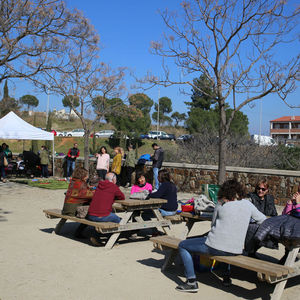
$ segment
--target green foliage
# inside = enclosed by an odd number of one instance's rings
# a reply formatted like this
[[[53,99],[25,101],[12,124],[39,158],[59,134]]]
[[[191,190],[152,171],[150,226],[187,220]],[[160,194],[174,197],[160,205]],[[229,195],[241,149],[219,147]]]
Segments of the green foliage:
[[[278,159],[276,164],[276,168],[284,170],[299,170],[300,168],[300,148],[298,147],[294,147],[292,148],[286,147],[283,145],[279,145],[278,149],[279,149],[278,153],[279,159]]]
[[[141,111],[144,115],[145,116],[150,113],[150,111],[153,105],[153,100],[151,99],[146,95],[142,93],[136,93],[138,94],[134,94],[129,97],[129,101],[130,105],[135,107]]]
[[[219,118],[218,114],[216,110],[204,110],[199,107],[197,107],[192,109],[189,113],[189,116],[186,122],[186,125],[190,133],[201,133],[203,130],[213,132],[218,132]]]
[[[191,98],[192,102],[185,102],[191,109],[194,108],[200,108],[204,110],[210,110],[212,105],[216,103],[216,94],[214,90],[213,83],[203,74],[197,79],[196,77],[193,81],[192,95]]]
[[[15,99],[9,96],[8,86],[7,85],[7,81],[5,81],[4,89],[3,92],[4,96],[2,100],[0,102],[0,117],[2,117],[11,111],[16,112],[18,112],[20,108],[19,102]]]
[[[20,102],[25,105],[27,105],[28,111],[30,110],[30,107],[37,107],[39,103],[39,101],[35,96],[31,95],[25,95],[20,98]]]
[[[159,124],[169,123],[169,125],[172,121],[172,120],[169,116],[165,115],[172,112],[172,102],[170,98],[166,97],[162,97],[159,99]],[[156,123],[158,119],[158,105],[156,102],[155,105],[155,111],[152,115],[152,118]]]
[[[189,117],[186,122],[186,125],[190,133],[201,133],[203,130],[213,132],[217,134],[219,127],[219,122],[220,118],[219,113],[217,109],[211,110],[204,110],[200,108],[192,108],[189,114]],[[234,135],[243,136],[248,134],[248,123],[249,125],[248,117],[240,111],[237,111],[230,126],[229,133],[230,135]],[[231,115],[232,109],[227,109],[226,113],[227,119]]]
[[[172,120],[173,118],[175,122],[175,127],[178,127],[178,125],[181,121],[185,121],[186,119],[186,114],[184,113],[174,112],[171,116]]]
[[[3,98],[8,98],[9,97],[9,93],[7,81],[6,79],[4,87],[3,94],[4,95]]]
[[[31,149],[33,152],[37,154],[38,152],[38,141],[36,140],[32,140],[32,144]],[[34,114],[33,125],[33,126],[37,126],[36,114]]]
[[[65,107],[69,107],[70,109],[70,113],[71,111],[73,106],[75,108],[79,106],[80,102],[79,104],[79,98],[77,96],[69,95],[67,96],[65,96],[62,100],[63,106]]]
[[[240,111],[236,111],[233,119],[230,125],[230,128],[229,133],[232,135],[240,136],[244,136],[249,134],[248,129],[249,121],[247,115],[246,115]],[[226,112],[226,114],[227,120],[231,114],[233,110],[234,109],[227,109]]]

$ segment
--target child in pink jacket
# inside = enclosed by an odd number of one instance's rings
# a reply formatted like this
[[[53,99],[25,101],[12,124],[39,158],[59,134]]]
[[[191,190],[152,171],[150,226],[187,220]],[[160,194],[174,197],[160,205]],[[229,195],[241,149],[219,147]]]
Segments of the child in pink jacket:
[[[137,174],[135,183],[132,187],[131,190],[131,194],[143,191],[144,190],[148,190],[150,194],[152,191],[152,185],[146,182],[146,181],[145,177],[143,173],[139,173],[141,174]]]

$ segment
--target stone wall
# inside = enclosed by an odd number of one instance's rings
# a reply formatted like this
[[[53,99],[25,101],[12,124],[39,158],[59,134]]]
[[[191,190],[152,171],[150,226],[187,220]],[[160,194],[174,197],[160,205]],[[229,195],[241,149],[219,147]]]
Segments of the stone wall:
[[[248,192],[253,191],[256,183],[262,177],[268,180],[270,187],[269,189],[276,199],[276,204],[280,205],[284,205],[286,201],[297,189],[300,184],[300,171],[290,171],[282,170],[249,168],[227,167],[226,178],[235,178],[244,184]],[[218,175],[217,166],[179,163],[173,163],[165,162],[162,167],[168,169],[179,191],[194,193],[196,194],[201,192],[202,188],[201,187],[202,184],[217,184],[217,177]],[[63,158],[55,158],[55,175],[61,177],[65,177],[63,170]],[[152,180],[151,164],[147,163],[144,167],[141,167],[144,171],[149,182]],[[90,172],[94,173],[96,161],[95,158],[90,158]],[[83,159],[79,158],[75,164],[83,166]]]

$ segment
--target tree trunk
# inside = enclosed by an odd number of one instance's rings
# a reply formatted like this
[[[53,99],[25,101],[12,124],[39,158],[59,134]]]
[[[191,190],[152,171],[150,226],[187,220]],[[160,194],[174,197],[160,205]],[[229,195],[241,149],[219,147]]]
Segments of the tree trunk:
[[[226,130],[226,115],[224,103],[223,102],[220,106],[220,114],[219,135],[219,152],[218,173],[218,184],[221,185],[225,181],[226,177],[226,155],[227,157],[226,148],[227,135]]]
[[[88,171],[89,169],[89,140],[90,130],[85,130],[84,141],[84,169],[85,167]]]

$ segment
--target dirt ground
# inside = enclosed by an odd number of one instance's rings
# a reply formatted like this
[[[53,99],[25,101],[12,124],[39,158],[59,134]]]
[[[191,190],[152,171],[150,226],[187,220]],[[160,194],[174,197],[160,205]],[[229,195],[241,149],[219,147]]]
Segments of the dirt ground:
[[[174,288],[184,280],[183,266],[179,263],[163,274],[160,270],[163,262],[163,254],[153,249],[152,243],[142,237],[137,241],[120,240],[112,250],[106,250],[102,247],[92,247],[87,239],[76,240],[73,236],[77,223],[66,223],[60,235],[51,234],[53,229],[58,221],[57,219],[47,219],[43,213],[43,209],[62,207],[64,196],[64,190],[46,190],[10,182],[5,184],[0,183],[0,300],[63,299],[72,300],[117,299],[225,299],[269,299],[269,294],[273,292],[274,286],[266,283],[259,282],[254,272],[232,267],[232,274],[233,285],[228,288],[223,287],[218,279],[212,273],[198,273],[199,291],[196,295],[177,292]],[[289,280],[282,299],[298,299],[300,292],[300,276]],[[284,250],[281,246],[279,250],[262,249],[260,253],[265,256],[279,258],[283,255]],[[209,222],[203,222],[195,225],[191,234],[200,234],[206,232],[209,228]],[[183,223],[172,227],[173,234],[179,236],[183,229]],[[179,194],[179,198],[189,198],[187,194]]]

